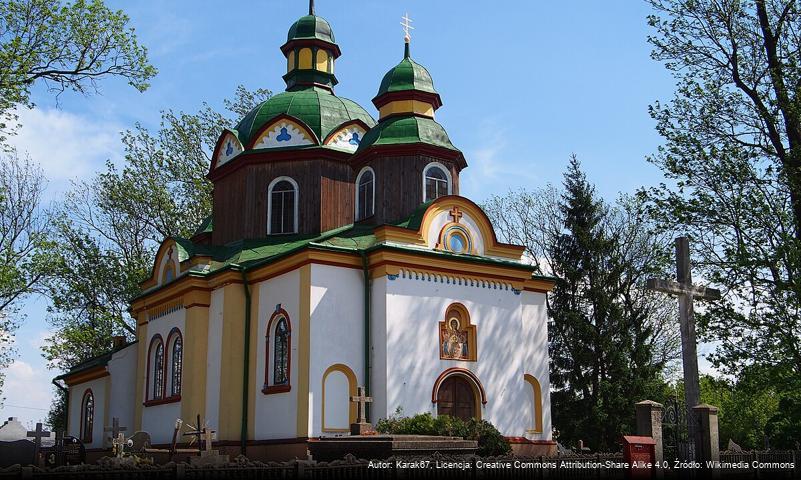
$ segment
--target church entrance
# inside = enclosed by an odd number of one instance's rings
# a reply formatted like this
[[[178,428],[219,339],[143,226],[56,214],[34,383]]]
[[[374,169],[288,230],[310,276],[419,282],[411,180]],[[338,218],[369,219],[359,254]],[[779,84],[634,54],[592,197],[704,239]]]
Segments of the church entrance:
[[[446,379],[439,388],[437,396],[437,415],[447,415],[460,418],[465,420],[476,417],[476,400],[474,390],[467,380],[461,376],[455,375]]]

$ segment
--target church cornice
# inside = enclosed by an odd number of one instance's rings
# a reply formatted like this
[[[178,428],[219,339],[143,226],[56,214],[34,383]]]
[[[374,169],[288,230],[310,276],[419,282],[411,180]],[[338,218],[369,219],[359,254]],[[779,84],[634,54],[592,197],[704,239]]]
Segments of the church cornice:
[[[462,152],[420,142],[414,143],[392,145],[373,145],[354,155],[351,160],[351,165],[356,169],[360,168],[376,158],[392,156],[410,156],[423,155],[453,162],[460,171],[467,166],[466,161]]]

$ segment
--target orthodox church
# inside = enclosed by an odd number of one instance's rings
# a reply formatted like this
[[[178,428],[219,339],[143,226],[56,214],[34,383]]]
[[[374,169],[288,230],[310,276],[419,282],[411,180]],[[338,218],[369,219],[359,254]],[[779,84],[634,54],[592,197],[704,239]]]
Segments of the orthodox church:
[[[104,430],[116,417],[128,432],[147,431],[156,445],[171,443],[176,419],[193,420],[198,415],[216,431],[215,446],[255,457],[288,458],[305,455],[307,443],[324,436],[348,435],[357,411],[350,399],[360,385],[372,399],[367,420],[422,413],[484,419],[495,425],[519,453],[548,454],[556,449],[551,434],[546,299],[554,279],[534,275],[532,266],[523,260],[524,247],[499,242],[485,213],[472,201],[459,195],[459,175],[468,164],[434,116],[443,103],[427,69],[412,59],[407,28],[404,55],[384,76],[372,101],[378,112],[378,121],[358,103],[336,95],[335,62],[342,53],[329,23],[314,13],[313,8],[292,25],[280,50],[286,59],[285,90],[257,106],[235,126],[220,133],[207,178],[213,183],[213,213],[191,238],[166,238],[158,249],[151,274],[129,308],[137,323],[135,343],[119,342],[112,352],[80,364],[58,379],[69,387],[68,431],[94,450],[110,447],[110,434]]]

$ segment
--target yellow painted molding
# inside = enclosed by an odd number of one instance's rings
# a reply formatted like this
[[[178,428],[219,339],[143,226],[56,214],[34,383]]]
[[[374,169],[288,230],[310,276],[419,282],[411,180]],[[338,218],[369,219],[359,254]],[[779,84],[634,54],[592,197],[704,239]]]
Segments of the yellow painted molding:
[[[310,359],[310,326],[311,304],[311,264],[305,264],[300,269],[299,289],[300,293],[299,318],[298,355],[299,359],[297,372],[298,378],[297,403],[297,419],[296,423],[297,437],[308,437],[310,433],[309,426]]]
[[[399,227],[388,225],[383,225],[378,227],[374,230],[374,234],[378,242],[393,242],[410,244],[424,246],[426,242],[419,232]]]
[[[257,355],[260,351],[259,346],[259,288],[258,284],[249,283],[251,299],[251,327],[250,331],[249,372],[249,382],[248,393],[249,397],[248,406],[248,440],[255,440],[255,424],[257,396],[261,389],[257,387],[257,380],[258,376],[257,367]]]
[[[137,317],[137,337],[138,341],[137,346],[138,353],[137,362],[137,370],[135,378],[136,384],[135,390],[136,392],[136,397],[134,400],[135,413],[134,424],[134,431],[138,431],[142,430],[142,424],[144,392],[146,373],[146,358],[147,354],[146,350],[148,343],[146,339],[147,329],[147,324],[144,320],[145,314],[141,312]]]
[[[434,109],[432,104],[418,100],[398,100],[387,103],[379,108],[379,118],[382,119],[390,115],[401,113],[411,113],[431,118],[434,118]]]
[[[208,337],[209,319],[209,307],[197,307],[186,310],[185,326],[182,334],[183,348],[183,365],[181,387],[181,418],[188,419],[194,418],[199,414],[205,418],[206,406]]]
[[[322,396],[321,405],[321,429],[325,432],[348,432],[349,428],[342,429],[340,428],[326,428],[325,417],[325,400],[326,396],[325,385],[327,377],[330,373],[337,371],[341,372],[346,376],[348,383],[349,396],[355,396],[357,392],[357,381],[355,373],[347,365],[339,363],[332,365],[326,369],[322,377],[321,396]],[[349,405],[349,424],[355,423],[357,413],[355,403],[349,401],[348,397]]]
[[[542,395],[540,383],[535,377],[529,374],[524,374],[524,381],[528,383],[532,387],[534,400],[533,411],[533,416],[534,424],[532,429],[527,429],[525,433],[542,433],[543,429]]]
[[[242,344],[244,336],[244,308],[245,298],[242,286],[237,284],[233,284],[224,287],[223,296],[223,315],[221,349],[221,364],[220,389],[218,439],[231,441],[240,440],[242,413],[242,393],[244,349]]]
[[[436,217],[443,213],[447,213],[455,207],[467,214],[472,218],[478,227],[484,242],[485,255],[501,257],[519,261],[526,247],[516,245],[504,244],[497,242],[493,227],[483,210],[471,201],[461,196],[449,195],[437,199],[429,206],[424,214],[418,233],[429,243],[428,234],[431,224]]]

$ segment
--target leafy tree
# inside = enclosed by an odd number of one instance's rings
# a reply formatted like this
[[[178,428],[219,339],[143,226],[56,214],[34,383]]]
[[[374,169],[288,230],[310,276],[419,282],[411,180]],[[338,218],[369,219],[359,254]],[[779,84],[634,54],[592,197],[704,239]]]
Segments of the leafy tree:
[[[581,171],[578,160],[574,156],[565,175],[564,193],[550,186],[535,192],[513,192],[505,197],[494,197],[484,206],[502,239],[527,246],[527,255],[536,261],[539,273],[557,275],[557,286],[548,299],[548,309],[552,322],[549,326],[553,417],[561,438],[570,443],[582,440],[598,449],[615,449],[621,433],[632,430],[633,404],[659,390],[666,367],[678,357],[678,331],[674,317],[675,307],[664,299],[640,288],[646,278],[661,273],[668,260],[665,239],[650,232],[651,226],[634,199],[624,197],[613,207],[598,199]]]
[[[42,193],[47,185],[42,171],[27,158],[22,159],[12,150],[0,157],[0,372],[4,370],[13,359],[13,333],[20,322],[16,306],[25,296],[42,291],[42,280],[50,273],[51,257],[46,253],[49,249],[49,233],[48,214],[41,206]],[[4,374],[0,373],[0,397],[3,389]]]
[[[59,94],[67,89],[87,95],[97,90],[99,80],[110,77],[125,78],[136,90],[143,91],[149,86],[148,81],[158,72],[148,61],[146,48],[139,45],[133,29],[128,26],[129,19],[123,12],[110,10],[102,0],[63,2],[59,0],[1,0],[0,5],[0,134],[9,131],[8,121],[15,121],[14,108],[20,105],[32,106],[31,89],[35,85],[42,82],[49,91]]]
[[[649,38],[654,47],[652,56],[673,72],[678,83],[674,98],[668,103],[657,102],[649,108],[665,143],[651,159],[673,183],[641,192],[652,201],[652,212],[665,230],[679,230],[691,236],[697,266],[706,280],[723,287],[725,297],[698,317],[700,339],[719,343],[711,361],[726,373],[738,376],[754,365],[776,373],[769,376],[783,379],[778,385],[790,397],[801,382],[801,223],[801,75],[799,64],[801,18],[796,0],[713,1],[709,0],[649,0],[655,11],[648,19],[656,34]],[[786,431],[801,431],[801,411],[789,416]]]
[[[164,111],[160,127],[155,133],[139,124],[122,135],[126,162],[119,168],[108,162],[105,171],[90,180],[74,184],[58,211],[53,222],[57,246],[54,253],[56,261],[55,274],[47,286],[52,302],[49,321],[56,331],[47,341],[43,351],[50,367],[62,370],[112,349],[114,335],[124,335],[131,339],[135,336],[135,324],[128,311],[131,299],[140,293],[139,283],[149,276],[156,249],[167,236],[191,237],[203,219],[211,214],[211,183],[206,179],[214,146],[223,127],[227,127],[270,95],[266,90],[249,91],[239,86],[234,99],[224,101],[226,108],[235,118],[216,111],[206,103],[198,113]],[[50,418],[58,418],[58,400],[52,407]]]

